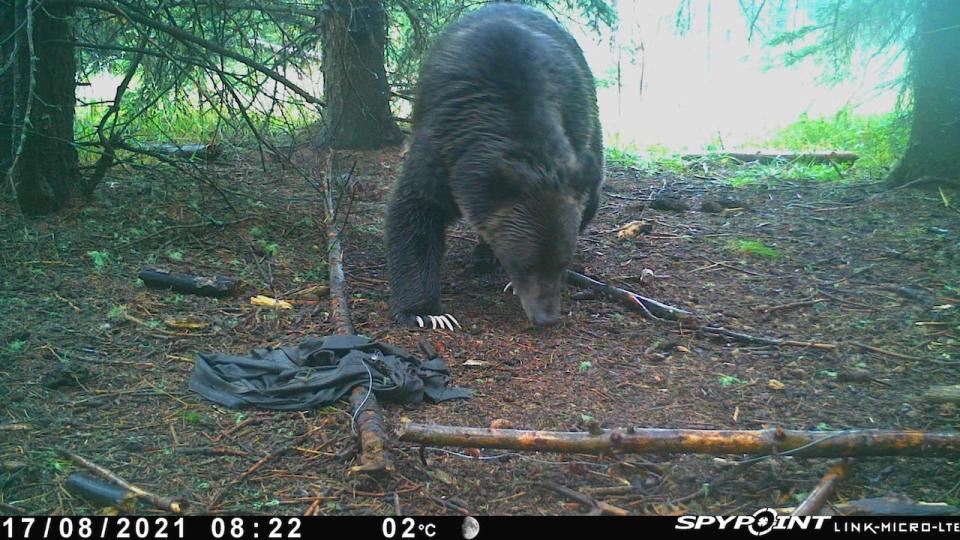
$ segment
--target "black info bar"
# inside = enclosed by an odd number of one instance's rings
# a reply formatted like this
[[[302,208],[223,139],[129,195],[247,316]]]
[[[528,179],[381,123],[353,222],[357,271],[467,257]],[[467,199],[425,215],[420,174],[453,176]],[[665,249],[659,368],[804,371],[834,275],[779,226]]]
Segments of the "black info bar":
[[[434,516],[381,517],[371,516],[304,517],[282,516],[22,516],[0,517],[0,538],[31,540],[154,539],[175,540],[306,539],[331,538],[407,540],[462,539],[468,540],[516,537],[541,538],[634,538],[660,533],[678,536],[782,537],[797,536],[820,536],[955,535],[960,533],[960,517],[882,517],[782,516],[765,508],[751,515],[735,516],[700,516],[696,515],[645,517],[565,516],[558,517]]]

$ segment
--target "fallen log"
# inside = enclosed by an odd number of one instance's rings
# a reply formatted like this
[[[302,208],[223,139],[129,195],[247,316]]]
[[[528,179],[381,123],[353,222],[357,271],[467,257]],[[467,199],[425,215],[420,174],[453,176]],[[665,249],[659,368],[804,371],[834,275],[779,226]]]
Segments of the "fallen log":
[[[128,482],[113,472],[79,455],[64,449],[57,449],[58,453],[106,480],[111,482],[123,489],[132,493],[138,498],[151,504],[156,508],[179,514],[183,511],[187,501],[157,495],[138,486]]]
[[[731,151],[681,154],[681,158],[688,160],[711,159],[729,158],[746,163],[798,162],[827,164],[834,163],[853,163],[859,159],[859,155],[853,152],[843,151],[815,152],[796,152],[758,149],[743,149],[745,150]]]
[[[173,290],[181,293],[220,298],[232,295],[237,287],[237,281],[231,278],[217,275],[210,277],[196,276],[188,274],[172,272],[168,270],[159,268],[143,268],[138,274],[138,278],[142,280],[147,287],[162,290]]]
[[[167,156],[172,158],[187,159],[199,159],[208,161],[212,161],[218,158],[222,155],[222,148],[218,144],[195,143],[190,143],[181,145],[169,143],[154,143],[149,142],[136,144],[137,147],[145,152]]]
[[[687,320],[693,318],[692,313],[640,295],[636,293],[601,282],[571,270],[566,270],[566,279],[570,284],[597,291],[608,297],[645,314],[650,314],[657,318],[679,321]]]
[[[351,472],[376,473],[393,471],[394,467],[388,452],[387,435],[380,408],[375,395],[366,384],[354,388],[350,396],[353,426],[358,435],[360,448],[359,465],[350,468]],[[336,209],[332,193],[333,189],[332,183],[334,172],[333,163],[334,153],[331,149],[327,157],[327,171],[322,183],[323,220],[326,228],[331,312],[330,316],[335,328],[335,333],[343,335],[354,335],[355,331],[350,318],[346,282],[342,264],[343,254],[336,221]]]
[[[794,509],[791,515],[798,516],[811,516],[816,515],[822,509],[840,481],[846,477],[853,463],[852,460],[844,459],[830,467],[818,484],[808,495],[804,501]]]
[[[368,390],[368,386],[358,386],[352,391],[350,398],[352,417],[358,433],[361,452],[358,459],[359,464],[350,468],[351,473],[369,473],[392,472],[394,467],[389,456],[388,437],[380,408],[374,394]]]
[[[949,385],[947,386],[930,386],[922,398],[923,400],[934,403],[960,403],[960,385]]]
[[[519,451],[537,451],[565,453],[601,454],[624,453],[652,454],[697,453],[713,455],[735,454],[762,455],[780,454],[801,457],[916,456],[921,457],[960,457],[960,433],[899,430],[800,431],[777,428],[761,430],[709,430],[648,428],[606,429],[594,434],[587,432],[560,432],[445,426],[408,423],[399,430],[399,441],[422,445],[505,449]]]
[[[65,483],[65,488],[71,493],[89,500],[99,508],[112,507],[120,509],[127,513],[133,512],[135,508],[135,503],[138,498],[136,494],[132,491],[82,473],[74,473],[69,475]]]

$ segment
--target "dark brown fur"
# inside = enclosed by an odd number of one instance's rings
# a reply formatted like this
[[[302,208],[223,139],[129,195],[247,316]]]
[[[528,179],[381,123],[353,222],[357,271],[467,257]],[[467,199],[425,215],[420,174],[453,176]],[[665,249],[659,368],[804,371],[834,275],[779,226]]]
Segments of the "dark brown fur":
[[[509,275],[529,319],[539,324],[553,323],[559,316],[563,273],[573,255],[578,234],[595,215],[602,176],[602,145],[593,78],[576,41],[555,22],[532,8],[503,4],[485,7],[464,17],[445,31],[428,56],[421,73],[414,113],[414,133],[402,174],[394,190],[388,211],[387,234],[391,292],[391,314],[397,322],[409,324],[418,316],[441,314],[439,269],[444,249],[444,229],[461,215],[481,235]]]

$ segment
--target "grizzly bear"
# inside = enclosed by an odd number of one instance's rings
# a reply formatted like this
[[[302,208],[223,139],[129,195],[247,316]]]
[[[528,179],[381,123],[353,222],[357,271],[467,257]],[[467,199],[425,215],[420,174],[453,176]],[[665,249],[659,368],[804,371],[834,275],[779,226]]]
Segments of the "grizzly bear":
[[[402,172],[391,194],[386,224],[391,316],[399,324],[424,326],[424,319],[452,327],[456,319],[445,315],[440,304],[440,271],[446,227],[461,216],[481,236],[481,247],[490,249],[507,274],[529,320],[540,326],[559,321],[564,274],[574,254],[577,238],[596,212],[603,174],[603,150],[594,79],[575,39],[551,18],[532,8],[509,3],[486,6],[465,16],[443,31],[422,65],[413,112],[413,134]]]

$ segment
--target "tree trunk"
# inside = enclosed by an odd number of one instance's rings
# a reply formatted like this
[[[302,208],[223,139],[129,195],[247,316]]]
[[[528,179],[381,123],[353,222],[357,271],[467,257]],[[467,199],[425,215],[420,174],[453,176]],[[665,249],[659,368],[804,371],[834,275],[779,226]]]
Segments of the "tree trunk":
[[[926,176],[951,180],[960,180],[960,78],[960,70],[957,65],[957,59],[960,54],[960,3],[955,0],[926,0],[921,2],[917,33],[912,46],[911,69],[913,100],[912,129],[907,150],[899,163],[887,180],[897,186]]]
[[[385,10],[381,0],[329,0],[324,10],[321,22],[323,59],[324,97],[327,102],[325,142],[336,148],[376,148],[399,143],[403,136],[393,118],[389,104],[390,90],[385,71],[385,50],[387,23]]]
[[[64,206],[78,186],[79,170],[78,154],[73,144],[76,63],[73,48],[60,43],[72,41],[71,18],[74,10],[66,4],[44,5],[43,0],[4,0],[0,12],[6,22],[12,13],[17,34],[13,41],[17,51],[10,72],[0,77],[0,100],[9,104],[1,106],[3,133],[0,142],[4,147],[0,155],[6,180],[12,184],[20,209],[24,214],[35,215],[53,212]]]
[[[8,39],[0,43],[0,175],[4,175],[8,169],[12,158],[12,121],[13,101],[12,96],[13,72],[7,64],[13,51],[14,40]],[[15,27],[13,0],[0,0],[0,40],[11,35]],[[4,192],[9,188],[5,181],[0,188],[0,192]]]

